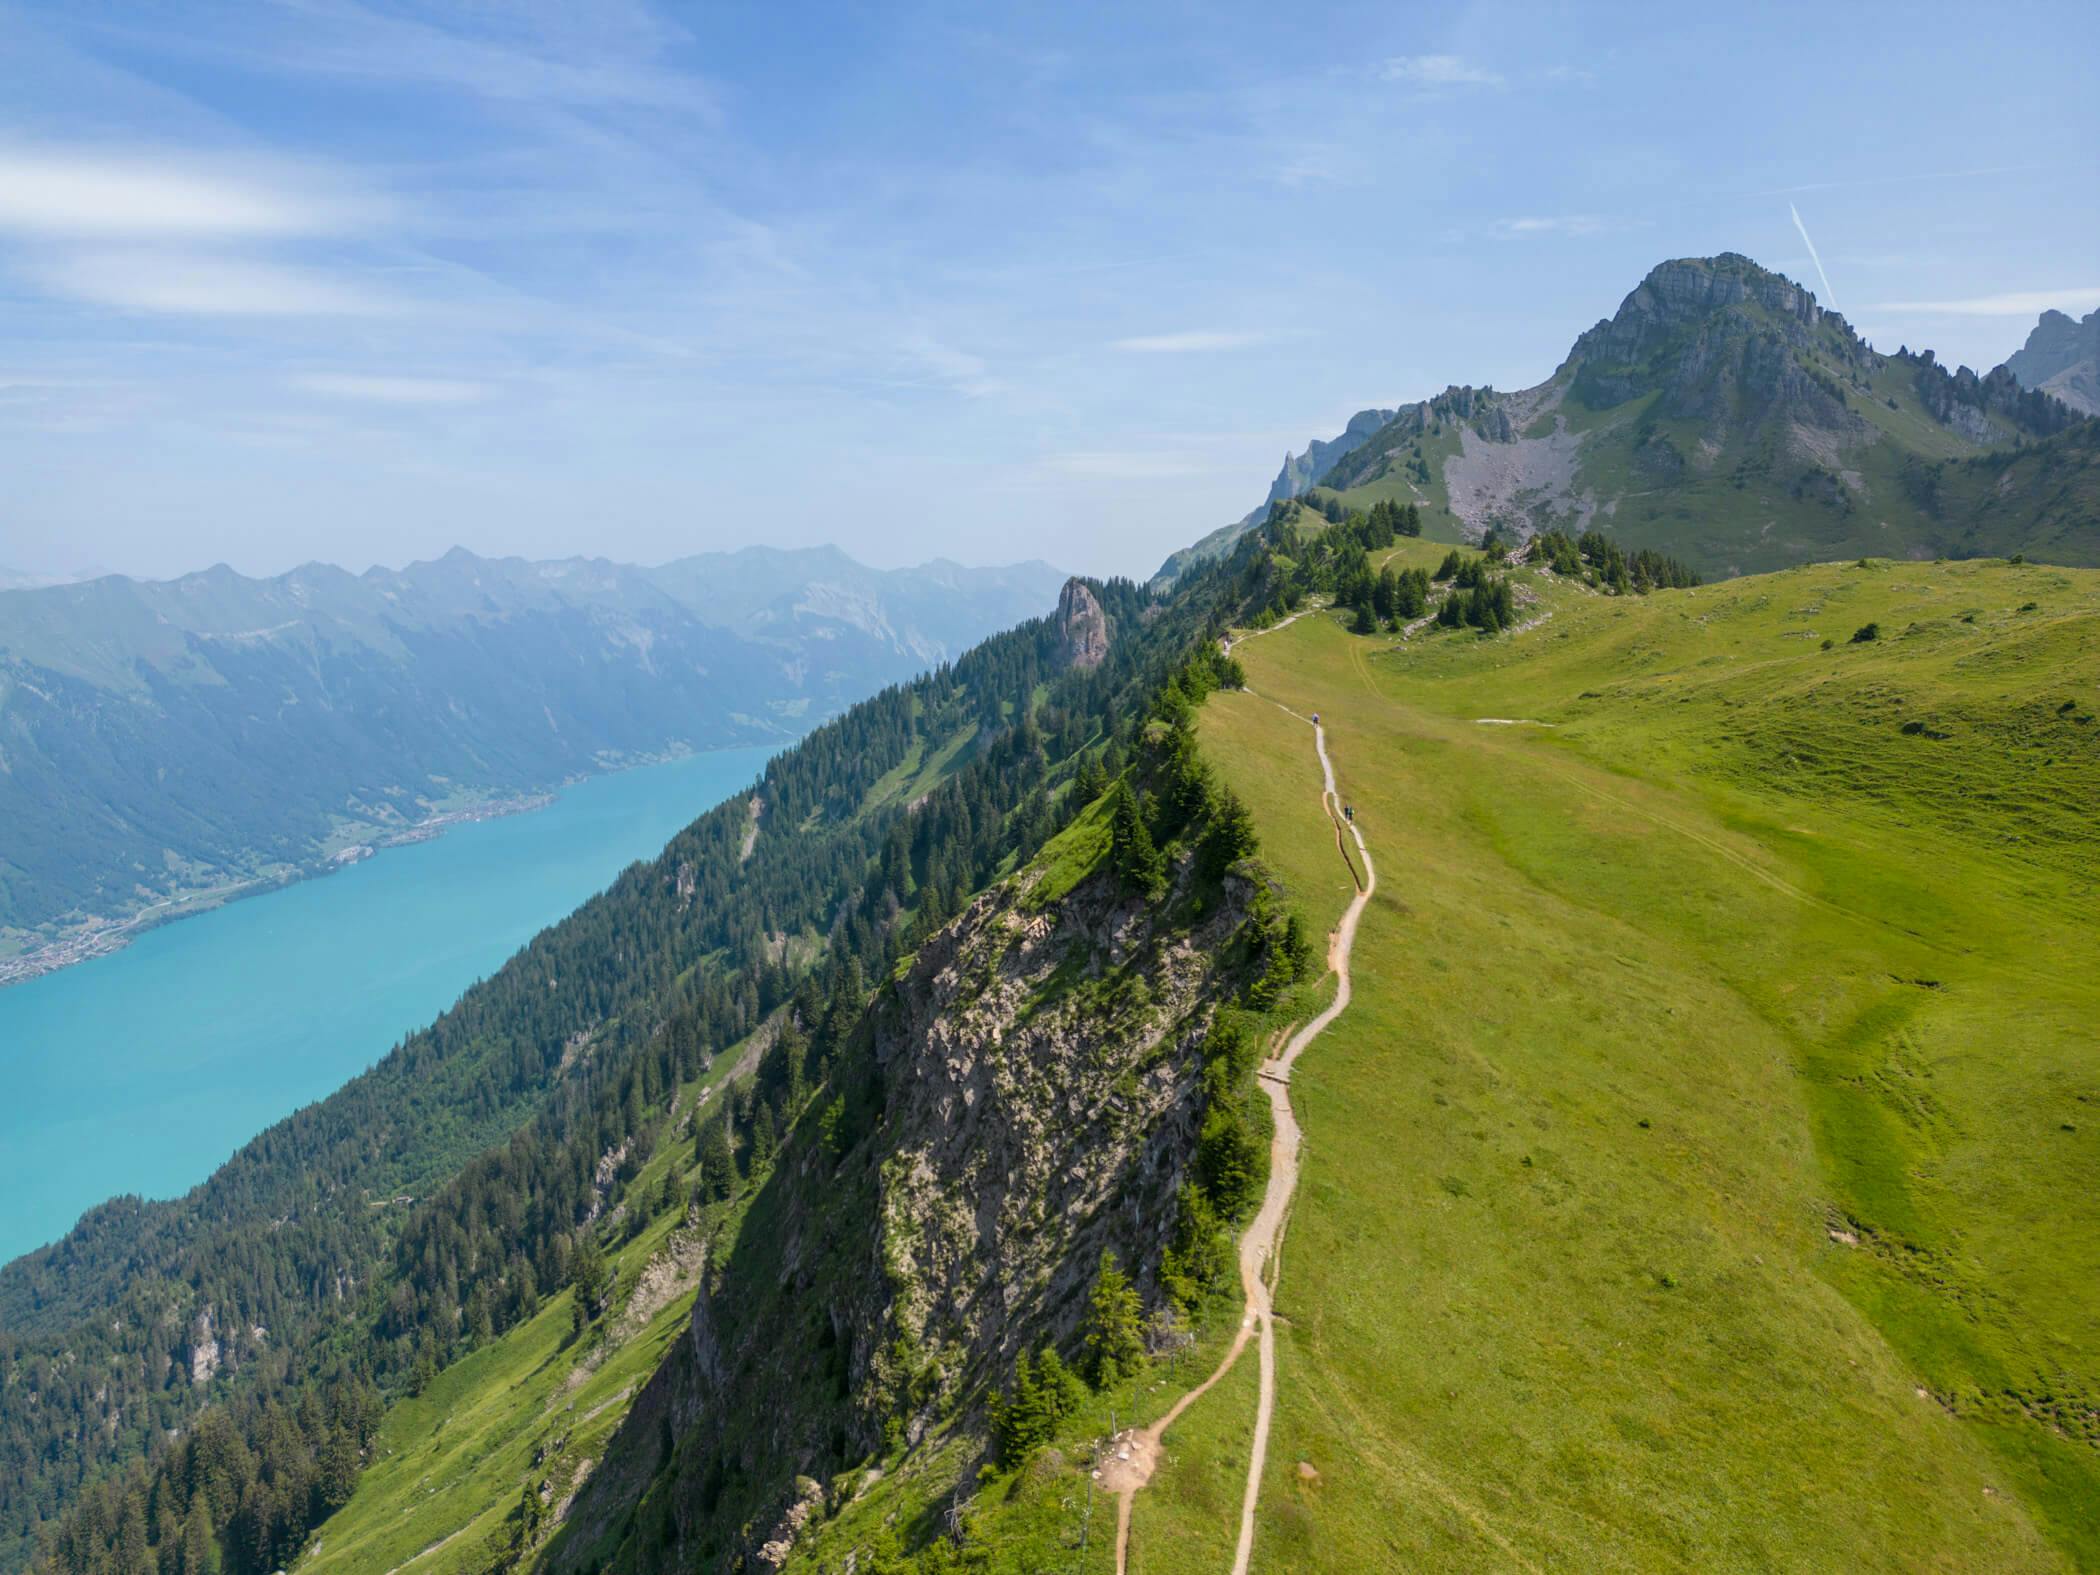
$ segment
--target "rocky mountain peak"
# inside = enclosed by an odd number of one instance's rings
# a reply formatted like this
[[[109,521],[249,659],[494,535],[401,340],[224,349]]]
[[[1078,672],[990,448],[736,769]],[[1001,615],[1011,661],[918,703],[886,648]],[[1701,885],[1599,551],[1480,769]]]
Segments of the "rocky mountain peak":
[[[1266,502],[1274,502],[1296,497],[1325,480],[1341,459],[1358,449],[1393,419],[1397,411],[1370,407],[1353,415],[1340,435],[1331,440],[1311,439],[1302,453],[1286,453],[1278,474],[1272,482]]]
[[[1572,392],[1594,408],[1607,408],[1661,389],[1667,415],[1702,421],[1741,419],[1783,405],[1793,417],[1833,431],[1851,424],[1828,375],[1807,365],[1812,353],[1838,365],[1864,365],[1873,355],[1839,315],[1819,307],[1813,292],[1737,253],[1725,253],[1711,258],[1674,259],[1660,264],[1625,298],[1616,314],[1579,337],[1566,364],[1576,369]]]
[[[2052,308],[2043,312],[2022,348],[2008,359],[2004,366],[2023,388],[2047,392],[2083,414],[2100,414],[2100,309],[2079,320]]]
[[[1060,595],[1056,616],[1067,666],[1089,669],[1099,666],[1107,656],[1110,634],[1106,613],[1091,588],[1075,576],[1067,581]]]
[[[1715,257],[1675,259],[1659,264],[1625,297],[1614,317],[1600,322],[1577,341],[1570,358],[1588,365],[1627,365],[1645,361],[1684,334],[1735,308],[1759,308],[1775,320],[1785,338],[1805,337],[1826,315],[1810,291],[1736,253],[1725,253]]]

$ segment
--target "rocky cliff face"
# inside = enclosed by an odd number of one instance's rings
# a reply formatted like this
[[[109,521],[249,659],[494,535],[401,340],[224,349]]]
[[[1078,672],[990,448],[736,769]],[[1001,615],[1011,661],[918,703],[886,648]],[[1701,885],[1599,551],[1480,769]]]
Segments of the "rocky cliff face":
[[[2001,366],[1980,377],[1966,365],[1949,374],[1929,350],[1915,357],[1901,357],[1916,366],[1911,384],[1923,407],[1938,420],[1974,443],[1989,444],[2002,427],[2010,427],[2024,434],[2043,438],[2061,432],[2079,418],[2075,410],[2048,390],[2024,388],[2009,366]]]
[[[2051,394],[2075,410],[2088,415],[2100,414],[2100,309],[2077,321],[2061,311],[2045,311],[2021,350],[2006,360],[2005,367],[2023,387]]]
[[[1110,631],[1106,614],[1091,588],[1076,577],[1067,581],[1060,595],[1056,615],[1066,666],[1084,669],[1097,668],[1109,653]]]
[[[1045,874],[1031,870],[984,895],[932,939],[868,1012],[835,1106],[801,1120],[732,1243],[715,1243],[686,1336],[650,1381],[546,1558],[549,1569],[773,1569],[787,1558],[802,1520],[859,1481],[854,1466],[886,1443],[914,1442],[1004,1373],[1021,1347],[1074,1334],[1101,1249],[1114,1250],[1146,1287],[1173,1225],[1174,1199],[1192,1158],[1203,1102],[1199,1045],[1214,1009],[1237,985],[1235,942],[1251,892],[1229,879],[1222,898],[1190,903],[1193,863],[1185,860],[1164,903],[1127,899],[1104,871],[1054,901],[1039,901]]]
[[[1374,408],[1360,411],[1352,417],[1341,434],[1331,440],[1311,440],[1302,454],[1286,454],[1281,469],[1271,485],[1266,502],[1280,501],[1298,496],[1324,480],[1339,461],[1355,450],[1394,418],[1396,410]]]
[[[1232,895],[1192,928],[1161,924],[1161,908],[1126,899],[1103,877],[1047,911],[1031,911],[1024,892],[987,897],[925,949],[877,1038],[897,1138],[880,1176],[881,1259],[889,1290],[874,1344],[937,1352],[959,1379],[1004,1366],[1026,1342],[1071,1335],[1102,1247],[1111,1247],[1142,1276],[1159,1260],[1200,1117],[1200,1041],[1221,987],[1219,962],[1244,914]]]

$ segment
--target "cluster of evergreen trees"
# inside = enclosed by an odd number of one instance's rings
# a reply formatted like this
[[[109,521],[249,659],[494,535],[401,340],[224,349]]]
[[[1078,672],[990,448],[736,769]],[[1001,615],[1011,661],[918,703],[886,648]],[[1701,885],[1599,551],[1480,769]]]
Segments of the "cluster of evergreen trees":
[[[1436,622],[1439,628],[1459,628],[1472,627],[1490,635],[1515,625],[1518,620],[1514,590],[1508,577],[1494,573],[1489,565],[1496,560],[1488,555],[1469,555],[1452,548],[1440,564],[1433,577],[1437,583],[1448,583],[1450,589],[1437,605]]]
[[[1388,618],[1398,617],[1406,595],[1396,575],[1391,586],[1370,568],[1369,553],[1389,549],[1398,537],[1420,535],[1421,524],[1419,508],[1382,502],[1367,511],[1344,509],[1335,494],[1326,495],[1326,524],[1307,531],[1308,506],[1304,500],[1277,501],[1254,539],[1261,549],[1235,558],[1239,576],[1232,598],[1250,621],[1258,625],[1281,618],[1297,608],[1308,594],[1327,593],[1342,606],[1370,606],[1383,594],[1397,609]]]
[[[1629,554],[1605,533],[1592,529],[1573,539],[1558,529],[1542,532],[1533,541],[1532,561],[1564,577],[1581,579],[1618,594],[1646,594],[1657,588],[1682,588],[1700,585],[1701,577],[1681,561],[1644,548]]]
[[[308,1528],[347,1502],[383,1413],[381,1397],[370,1385],[352,1380],[306,1388],[290,1403],[244,1395],[229,1406],[206,1410],[189,1433],[169,1449],[158,1471],[98,1482],[59,1525],[48,1552],[54,1567],[110,1575],[264,1575],[288,1566],[304,1542]]]
[[[1076,1411],[1086,1395],[1081,1376],[1065,1364],[1054,1344],[1044,1343],[1032,1360],[1025,1349],[1018,1358],[1010,1392],[990,1399],[987,1414],[999,1458],[1013,1465],[1053,1438],[1059,1423]],[[1146,1354],[1142,1300],[1110,1250],[1103,1249],[1082,1332],[1085,1383],[1104,1389],[1141,1370]]]
[[[1375,634],[1384,629],[1402,626],[1426,613],[1429,604],[1430,582],[1428,571],[1415,566],[1396,571],[1388,566],[1367,583],[1358,578],[1337,590],[1338,604],[1356,609],[1352,629],[1359,634]]]
[[[1366,530],[1365,545],[1388,547],[1397,536],[1419,537],[1422,532],[1422,522],[1419,504],[1400,505],[1391,500],[1379,500],[1367,510],[1355,509],[1345,503],[1340,493],[1327,488],[1314,488],[1297,500],[1282,500],[1271,505],[1270,520],[1275,521],[1280,513],[1293,517],[1292,510],[1315,509],[1330,525],[1347,525]]]

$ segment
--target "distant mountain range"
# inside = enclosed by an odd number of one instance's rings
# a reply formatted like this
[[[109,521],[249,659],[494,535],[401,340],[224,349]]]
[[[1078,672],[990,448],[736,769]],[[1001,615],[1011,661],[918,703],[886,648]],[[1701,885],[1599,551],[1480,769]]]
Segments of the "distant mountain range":
[[[556,785],[579,774],[670,752],[789,740],[881,687],[937,665],[990,634],[1053,607],[1064,576],[1042,563],[976,570],[941,561],[895,571],[871,570],[832,548],[791,551],[756,548],[642,568],[595,559],[483,559],[458,548],[437,561],[358,574],[315,563],[271,579],[249,579],[223,566],[162,583],[116,577],[0,592],[0,978],[37,950],[48,963],[107,942],[102,926],[158,905],[310,870],[363,844],[411,833],[437,813]]]
[[[1366,410],[1338,437],[1287,459],[1269,500],[1325,491],[1358,508],[1385,499],[1421,505],[1431,534],[1477,539],[1491,528],[1522,537],[1546,528],[1604,528],[1630,546],[1657,547],[1713,575],[1752,572],[1813,559],[2011,554],[2071,563],[2100,563],[2100,430],[2079,398],[2093,384],[2095,324],[2048,313],[2017,361],[1981,377],[1964,367],[1950,373],[1929,351],[1879,354],[1802,286],[1737,254],[1663,262],[1607,318],[1579,337],[1551,379],[1518,393],[1464,385],[1392,411]],[[1225,549],[1267,511],[1267,503],[1162,564],[1162,579]]]
[[[2088,415],[2100,414],[2100,309],[2077,321],[2060,311],[2045,311],[2023,347],[2004,364],[2023,386],[2048,393]]]

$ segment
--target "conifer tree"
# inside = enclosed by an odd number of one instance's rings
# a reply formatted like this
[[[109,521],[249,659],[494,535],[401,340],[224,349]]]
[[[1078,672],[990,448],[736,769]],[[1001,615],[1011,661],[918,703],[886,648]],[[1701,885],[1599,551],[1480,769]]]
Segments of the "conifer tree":
[[[699,1143],[698,1158],[700,1177],[696,1191],[703,1205],[726,1199],[734,1191],[739,1179],[727,1119],[718,1116],[704,1127]]]
[[[571,1282],[580,1323],[596,1316],[610,1287],[611,1271],[604,1258],[593,1231],[587,1226],[580,1234],[581,1238],[572,1260]]]
[[[1125,781],[1119,780],[1113,791],[1112,815],[1111,864],[1126,890],[1138,892],[1149,898],[1156,898],[1165,887],[1165,862],[1155,845],[1136,798]]]
[[[751,1139],[751,1167],[754,1172],[771,1163],[778,1146],[776,1125],[770,1104],[761,1101],[753,1120]]]
[[[1199,1133],[1195,1167],[1198,1178],[1220,1215],[1236,1219],[1253,1203],[1264,1181],[1264,1152],[1235,1100],[1228,1094],[1211,1100]]]
[[[207,1497],[199,1491],[192,1497],[181,1535],[181,1575],[220,1575],[222,1564],[221,1550],[210,1519]]]
[[[1374,586],[1372,602],[1373,610],[1380,620],[1389,622],[1395,617],[1398,603],[1398,578],[1389,566],[1381,572]]]
[[[1098,1390],[1136,1372],[1143,1362],[1142,1305],[1134,1287],[1118,1265],[1112,1252],[1104,1248],[1100,1259],[1096,1283],[1090,1299],[1085,1338],[1090,1380]]]
[[[1037,1383],[1044,1409],[1053,1422],[1061,1421],[1077,1410],[1084,1396],[1080,1379],[1066,1367],[1054,1346],[1046,1343],[1039,1356],[1037,1364]]]
[[[1252,853],[1259,844],[1252,816],[1243,802],[1228,788],[1220,791],[1215,799],[1210,828],[1202,844],[1204,867],[1214,878],[1236,861]]]
[[[1161,1276],[1171,1298],[1185,1312],[1192,1311],[1208,1290],[1228,1275],[1233,1258],[1230,1240],[1214,1206],[1202,1190],[1186,1182],[1180,1191],[1174,1238],[1163,1258]]]
[[[1017,1359],[1012,1391],[1008,1397],[995,1397],[990,1408],[993,1434],[1002,1460],[1011,1466],[1023,1462],[1046,1438],[1047,1430],[1041,1395],[1029,1354],[1024,1350]]]
[[[1106,777],[1099,759],[1094,753],[1088,752],[1081,760],[1074,775],[1072,796],[1075,806],[1084,806],[1098,799],[1107,786]]]

